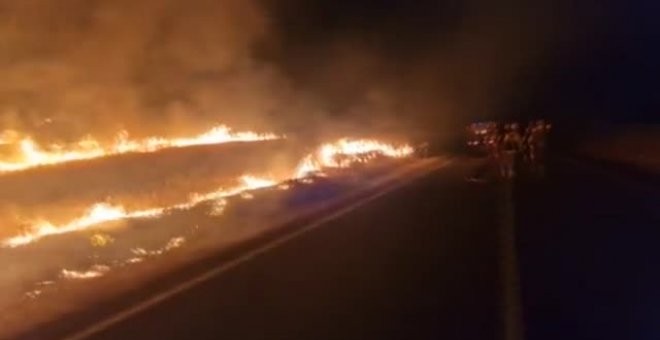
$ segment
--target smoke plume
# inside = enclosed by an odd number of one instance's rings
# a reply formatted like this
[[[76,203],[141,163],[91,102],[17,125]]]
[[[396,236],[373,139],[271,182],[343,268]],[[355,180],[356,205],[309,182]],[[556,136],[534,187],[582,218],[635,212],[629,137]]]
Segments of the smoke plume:
[[[206,0],[181,1],[165,0],[136,1],[130,0],[24,0],[0,2],[0,73],[4,76],[0,86],[0,124],[5,128],[60,134],[112,133],[125,128],[134,133],[151,133],[174,126],[179,130],[214,121],[244,123],[247,113],[268,111],[274,103],[269,100],[271,90],[278,87],[269,70],[253,62],[251,51],[254,43],[266,34],[268,24],[262,11],[253,1],[233,0],[212,1]]]
[[[27,131],[41,139],[74,138],[87,134],[109,138],[122,128],[134,135],[181,133],[219,122],[243,128],[283,130],[289,132],[316,135],[362,132],[371,133],[434,133],[456,127],[472,118],[500,114],[502,104],[519,94],[516,82],[545,61],[554,40],[566,30],[555,25],[563,10],[556,2],[542,1],[531,4],[516,0],[497,2],[474,0],[462,2],[418,1],[415,5],[393,1],[199,0],[180,1],[174,0],[1,0],[0,11],[0,69],[0,128]]]

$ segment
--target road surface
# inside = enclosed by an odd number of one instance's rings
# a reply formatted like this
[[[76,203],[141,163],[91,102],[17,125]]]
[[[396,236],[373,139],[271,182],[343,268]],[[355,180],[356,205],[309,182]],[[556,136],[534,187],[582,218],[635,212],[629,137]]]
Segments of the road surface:
[[[551,340],[560,339],[660,339],[660,186],[657,177],[618,167],[581,161],[562,160],[555,163],[546,181],[520,181],[516,188],[517,234],[521,274],[523,306],[527,339]]]
[[[513,184],[494,181],[477,183],[464,180],[474,171],[475,162],[459,161],[423,177],[240,264],[120,322],[93,330],[92,339],[517,339],[657,339],[660,334],[660,271],[657,266],[660,219],[657,210],[658,194],[645,180],[606,166],[564,160],[553,162],[545,179],[522,178]],[[124,308],[144,300],[156,291],[144,288],[125,298],[118,306],[103,306],[25,334],[25,338],[62,338],[94,325],[109,316],[100,311]],[[231,260],[227,257],[207,262],[176,277],[164,279],[162,285],[189,280],[196,273]]]

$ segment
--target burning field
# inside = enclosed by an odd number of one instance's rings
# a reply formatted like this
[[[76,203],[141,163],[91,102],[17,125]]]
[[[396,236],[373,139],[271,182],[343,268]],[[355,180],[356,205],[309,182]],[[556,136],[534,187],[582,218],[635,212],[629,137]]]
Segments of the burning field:
[[[15,311],[3,314],[2,328],[10,330],[26,327],[24,314],[39,315],[30,322],[39,322],[86,305],[78,301],[94,302],[89,297],[56,302],[59,295],[76,296],[91,292],[100,299],[109,298],[115,293],[193,260],[192,253],[203,254],[252,238],[311,208],[335,200],[357,188],[373,184],[393,167],[412,155],[414,150],[410,146],[390,144],[370,139],[343,138],[316,146],[276,133],[234,131],[224,126],[218,126],[194,136],[156,137],[135,140],[120,132],[112,143],[103,144],[90,137],[72,144],[40,145],[28,136],[12,131],[2,134],[4,156],[0,161],[0,265],[4,270],[0,280],[0,309]],[[100,288],[110,278],[115,281],[112,289]]]
[[[503,5],[481,0],[454,1],[164,0],[13,0],[0,3],[0,173],[0,338],[107,299],[200,258],[275,229],[311,210],[396,182],[395,177],[415,174],[438,164],[410,161],[415,150],[401,140],[420,144],[419,155],[429,147],[451,147],[466,123],[478,119],[496,119],[503,112],[523,112],[537,107],[526,96],[538,93],[535,83],[554,71],[549,67],[561,51],[584,45],[566,34],[574,30],[586,38],[588,30],[555,19],[573,18],[565,7],[552,1]]]

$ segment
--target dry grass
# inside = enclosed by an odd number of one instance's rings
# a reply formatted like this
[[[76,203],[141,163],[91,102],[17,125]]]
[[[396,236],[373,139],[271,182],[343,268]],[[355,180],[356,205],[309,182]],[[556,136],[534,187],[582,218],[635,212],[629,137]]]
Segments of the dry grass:
[[[246,173],[260,175],[285,176],[290,173],[304,154],[303,148],[290,141],[270,141],[254,143],[238,143],[165,150],[151,154],[132,154],[34,169],[27,171],[0,175],[0,237],[12,236],[30,220],[37,218],[46,218],[53,221],[64,221],[79,215],[92,204],[101,201],[120,204],[133,209],[168,205],[180,202],[192,193],[199,193],[235,185],[237,178]]]

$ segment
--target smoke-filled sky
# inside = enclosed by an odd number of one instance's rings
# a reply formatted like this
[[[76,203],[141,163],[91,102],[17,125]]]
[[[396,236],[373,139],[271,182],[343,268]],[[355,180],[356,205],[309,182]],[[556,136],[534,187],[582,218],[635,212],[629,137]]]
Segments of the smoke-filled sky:
[[[107,137],[124,128],[133,134],[176,133],[221,121],[241,128],[270,129],[312,134],[355,130],[439,133],[475,118],[519,115],[554,99],[563,81],[580,82],[570,77],[557,77],[556,73],[582,73],[585,56],[607,44],[604,27],[609,26],[614,7],[605,4],[592,8],[569,1],[479,0],[454,1],[428,0],[407,1],[381,0],[329,1],[305,0],[0,0],[0,127],[29,131],[41,138],[62,138],[90,133]],[[631,5],[631,16],[640,10]]]
[[[217,114],[221,119],[232,115],[243,115],[247,112],[269,110],[268,96],[276,84],[270,84],[270,73],[254,64],[251,56],[254,43],[265,36],[269,29],[265,14],[254,2],[238,0],[207,1],[203,0],[184,1],[162,0],[141,1],[127,0],[7,0],[0,7],[0,38],[1,50],[0,69],[4,79],[0,84],[0,107],[3,125],[33,128],[43,125],[45,118],[53,119],[52,126],[41,130],[74,130],[65,132],[80,133],[101,129],[112,131],[125,127],[132,131],[145,131],[175,126],[182,128]]]

